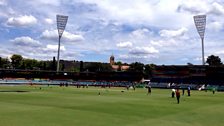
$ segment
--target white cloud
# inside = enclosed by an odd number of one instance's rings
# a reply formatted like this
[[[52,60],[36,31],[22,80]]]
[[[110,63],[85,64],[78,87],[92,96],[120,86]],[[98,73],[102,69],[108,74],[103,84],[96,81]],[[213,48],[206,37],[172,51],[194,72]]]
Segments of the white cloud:
[[[53,20],[49,18],[47,18],[44,20],[46,24],[51,24],[49,25],[54,24]]]
[[[129,53],[131,54],[138,55],[152,54],[159,53],[159,51],[153,47],[136,47],[132,49],[131,49]]]
[[[23,56],[23,57],[32,58],[40,60],[48,60],[53,58],[51,57],[55,57],[57,56],[58,46],[59,45],[53,45],[47,44],[46,46],[44,45],[38,47],[34,47],[28,46],[26,47],[22,46],[18,47],[21,48],[23,49],[17,49],[19,48],[16,46],[14,46],[9,49],[12,52],[8,54],[19,54]],[[65,47],[63,46],[62,45],[60,49],[61,51],[61,59],[66,59],[69,57],[65,56],[68,54],[66,53],[70,53],[73,51],[67,51]],[[69,56],[71,57],[71,55]],[[69,58],[71,59],[73,58]]]
[[[158,58],[157,55],[135,55],[125,54],[122,54],[118,55],[117,59],[120,60],[122,60],[124,62],[130,63],[137,62],[141,62],[139,61],[144,62],[146,63],[147,62],[148,63],[152,61],[152,59],[157,59]]]
[[[152,18],[154,14],[153,7],[152,3],[156,3],[154,2],[143,0],[134,0],[130,2],[129,0],[121,0],[123,1],[118,0],[114,0],[112,1],[108,0],[104,1],[100,0],[82,0],[86,3],[89,4],[93,4],[97,5],[100,16],[101,14],[107,20],[115,20],[120,22],[133,23],[139,22],[137,23],[143,22],[147,20],[152,20]]]
[[[178,8],[179,11],[186,11],[194,14],[198,14],[205,13],[209,11],[209,5],[207,1],[199,0],[183,0],[180,4]]]
[[[50,45],[58,43],[58,33],[56,27],[55,15],[59,13],[64,14],[69,16],[68,23],[62,37],[62,42],[65,47],[61,47],[64,51],[62,54],[63,58],[70,57],[72,60],[73,54],[83,54],[82,61],[89,60],[90,55],[93,61],[104,60],[107,54],[112,54],[119,55],[125,59],[129,59],[129,61],[137,61],[147,63],[149,58],[151,63],[168,64],[186,64],[187,60],[183,60],[183,58],[189,59],[188,62],[192,61],[193,64],[201,64],[201,60],[197,62],[192,59],[201,56],[201,45],[199,37],[193,21],[193,16],[197,14],[207,14],[207,18],[205,42],[205,54],[214,54],[218,50],[222,50],[224,37],[223,32],[224,24],[223,20],[224,4],[224,0],[171,0],[138,0],[69,0],[56,0],[52,1],[42,0],[35,0],[27,1],[22,4],[16,4],[11,0],[0,0],[0,21],[6,23],[1,23],[0,31],[3,37],[0,38],[2,49],[14,48],[8,51],[21,53],[25,56],[35,58],[37,57],[45,59],[50,56],[50,59],[57,54],[57,45]],[[20,36],[28,36],[35,41],[44,42],[44,45],[34,47],[24,42],[8,42],[11,39]],[[28,22],[21,18],[27,15],[30,19],[33,17],[35,23]],[[18,27],[6,27],[9,26],[32,26],[32,28],[26,29]],[[72,47],[68,42],[74,43],[78,41],[86,41],[77,43]],[[16,49],[19,44],[24,46],[23,50]],[[151,56],[157,56],[157,59]]]
[[[172,37],[170,38],[175,37],[179,37],[184,36],[184,35],[188,30],[187,29],[183,27],[184,28],[181,28],[177,30],[161,30],[159,33],[161,37],[165,37],[169,38]]]
[[[13,52],[7,49],[0,49],[0,56],[6,58],[6,57],[10,57],[13,53]]]
[[[209,28],[207,29],[210,29],[214,31],[218,32],[222,30],[224,25],[223,22],[215,21],[210,23],[209,23],[207,27]]]
[[[52,0],[54,1],[50,0],[51,1],[47,0],[32,0],[30,1],[26,1],[29,2],[31,5],[36,6],[46,6],[44,5],[53,6],[60,6],[61,2],[60,4],[60,0]]]
[[[74,34],[64,31],[63,36],[62,34],[62,39],[69,42],[77,42],[85,40],[83,39],[85,38],[81,35],[78,35]],[[58,31],[56,30],[48,31],[50,30],[46,30],[42,33],[41,37],[45,39],[56,40],[58,39]]]
[[[192,60],[196,61],[202,61],[202,57],[197,57]]]
[[[217,15],[224,15],[224,6],[216,2],[214,2],[214,4],[213,2],[209,11],[209,13]]]
[[[131,24],[132,26],[141,25],[149,26],[168,27],[175,26],[175,27],[180,23],[185,23],[189,20],[185,20],[187,19],[189,15],[183,15],[176,12],[176,10],[180,2],[180,0],[172,0],[172,4],[169,0],[131,0],[133,1],[127,0],[112,0],[114,1],[107,0],[101,1],[103,0],[83,0],[85,3],[90,4],[95,4],[97,7],[97,12],[96,16],[98,17],[102,17],[107,21],[112,21],[116,22],[120,24]],[[179,18],[172,18],[170,17],[175,17],[175,16]]]
[[[128,41],[126,42],[121,42],[116,45],[117,47],[122,48],[128,48],[132,47],[132,43]]]
[[[41,35],[41,37],[45,39],[56,40],[58,39],[58,31],[56,30],[51,31],[47,30],[45,30]]]
[[[0,5],[4,6],[8,4],[7,3],[6,0],[0,0]]]
[[[65,40],[69,41],[70,42],[77,42],[85,40],[83,39],[85,38],[81,35],[78,35],[70,33],[65,31],[63,37],[64,35]]]
[[[54,45],[48,44],[44,50],[49,51],[53,51],[54,52],[58,51],[58,45]],[[66,50],[64,46],[60,46],[60,50],[63,51],[65,51]]]
[[[193,14],[209,14],[220,15],[224,15],[224,6],[221,4],[217,2],[212,0],[213,1],[197,0],[189,0],[185,1],[181,1],[183,2],[179,5],[178,10],[181,11],[185,11],[189,12]]]
[[[164,40],[160,40],[156,41],[152,40],[150,42],[151,45],[156,47],[167,47],[165,48],[169,47],[172,47],[173,49],[173,47],[178,45],[177,41],[173,39],[168,39]],[[162,49],[164,48],[160,48]]]
[[[29,26],[33,25],[37,23],[37,19],[33,16],[31,15],[27,16],[29,15],[23,15],[25,16],[13,17],[9,18],[7,21],[7,25],[12,26]]]
[[[41,45],[42,44],[38,41],[26,36],[22,36],[24,37],[18,37],[10,41],[14,42],[12,43],[19,46],[23,46],[24,48],[29,47],[40,47]]]
[[[224,51],[223,50],[215,52],[215,54],[220,55],[224,55]]]
[[[127,60],[134,60],[140,58],[146,58],[146,56],[138,55],[130,55],[122,54],[124,55],[119,55],[118,59]]]
[[[138,29],[132,32],[131,35],[136,38],[136,37],[142,39],[140,38],[144,38],[148,35],[151,35],[152,33],[152,32],[145,28],[141,28],[143,29]]]

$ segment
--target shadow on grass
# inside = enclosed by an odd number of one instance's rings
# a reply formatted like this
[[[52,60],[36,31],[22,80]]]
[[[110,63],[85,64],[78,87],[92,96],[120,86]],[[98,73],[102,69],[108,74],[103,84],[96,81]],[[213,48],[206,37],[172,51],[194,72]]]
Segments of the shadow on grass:
[[[1,92],[17,92],[20,93],[29,92],[31,91],[18,90],[3,90],[5,91],[0,91]]]

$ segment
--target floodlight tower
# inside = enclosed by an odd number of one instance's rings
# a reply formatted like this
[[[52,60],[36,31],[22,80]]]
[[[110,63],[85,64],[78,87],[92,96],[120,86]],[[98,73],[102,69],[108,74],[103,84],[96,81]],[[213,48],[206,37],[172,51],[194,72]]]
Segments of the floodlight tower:
[[[59,64],[60,58],[59,60],[60,54],[60,41],[65,28],[67,23],[68,17],[69,16],[57,15],[56,14],[57,24],[58,33],[59,37],[58,48],[57,63],[57,72],[59,72]]]
[[[204,37],[206,22],[206,15],[198,15],[193,17],[194,19],[195,25],[200,36],[202,44],[202,65],[205,65],[204,52]]]

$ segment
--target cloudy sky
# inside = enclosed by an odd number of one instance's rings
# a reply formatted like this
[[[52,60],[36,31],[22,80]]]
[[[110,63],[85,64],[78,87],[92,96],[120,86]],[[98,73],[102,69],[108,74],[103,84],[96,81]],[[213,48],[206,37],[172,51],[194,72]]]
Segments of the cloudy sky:
[[[69,16],[67,25],[61,41],[61,52],[60,59],[71,60],[105,62],[109,62],[109,58],[113,53],[115,60],[128,63],[137,62],[148,64],[152,63],[160,65],[164,64],[169,65],[173,64],[178,65],[185,65],[188,63],[197,64],[201,64],[201,41],[194,24],[193,15],[207,14],[207,20],[205,38],[205,57],[213,54],[224,60],[224,0],[0,0],[0,45],[1,43],[0,54],[1,57],[9,57],[13,54],[19,54],[26,58],[32,58],[40,60],[51,60],[53,56],[57,57],[57,52],[58,36],[56,22],[56,15],[59,14]]]

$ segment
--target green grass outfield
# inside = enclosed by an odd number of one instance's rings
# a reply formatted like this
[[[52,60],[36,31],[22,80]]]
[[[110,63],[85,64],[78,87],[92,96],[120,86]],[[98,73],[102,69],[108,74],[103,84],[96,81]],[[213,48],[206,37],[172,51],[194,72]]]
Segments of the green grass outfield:
[[[220,126],[224,126],[224,92],[216,92],[213,96],[212,92],[196,91],[192,91],[192,95],[190,97],[182,95],[180,104],[176,104],[176,99],[171,98],[171,90],[161,89],[152,89],[152,95],[147,95],[147,89],[139,89],[126,91],[124,88],[110,88],[105,89],[92,87],[87,88],[65,87],[52,86],[52,87],[43,86],[40,91],[39,86],[0,86],[0,126],[147,126]],[[28,91],[26,92],[12,92],[14,91]],[[102,92],[99,97],[98,92]]]

